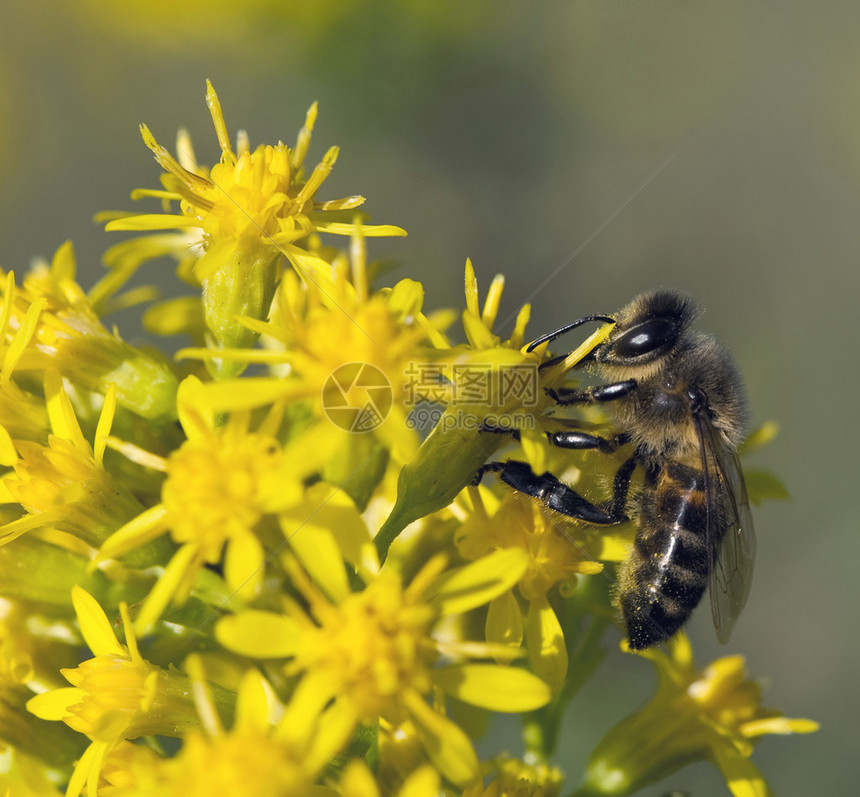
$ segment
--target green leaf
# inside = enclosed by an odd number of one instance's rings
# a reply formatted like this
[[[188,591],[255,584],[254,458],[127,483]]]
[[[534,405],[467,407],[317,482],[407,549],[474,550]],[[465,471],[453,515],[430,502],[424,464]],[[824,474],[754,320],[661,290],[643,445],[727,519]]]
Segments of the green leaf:
[[[380,559],[384,561],[391,543],[407,525],[448,505],[472,479],[491,453],[506,441],[502,436],[483,433],[477,428],[465,428],[457,422],[456,414],[460,410],[449,408],[420,447],[415,458],[400,471],[395,506],[375,538]]]
[[[750,469],[744,468],[744,478],[750,500],[756,505],[766,500],[790,500],[790,494],[780,480],[772,472],[761,469]]]

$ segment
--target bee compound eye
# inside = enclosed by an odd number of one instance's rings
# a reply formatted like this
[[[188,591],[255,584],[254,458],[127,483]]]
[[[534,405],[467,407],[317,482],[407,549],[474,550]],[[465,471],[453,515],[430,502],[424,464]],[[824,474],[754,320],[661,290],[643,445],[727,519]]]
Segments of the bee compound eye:
[[[672,345],[677,338],[678,328],[675,320],[664,318],[653,318],[640,323],[620,336],[613,344],[614,353],[618,356],[627,359],[631,359],[650,354]]]

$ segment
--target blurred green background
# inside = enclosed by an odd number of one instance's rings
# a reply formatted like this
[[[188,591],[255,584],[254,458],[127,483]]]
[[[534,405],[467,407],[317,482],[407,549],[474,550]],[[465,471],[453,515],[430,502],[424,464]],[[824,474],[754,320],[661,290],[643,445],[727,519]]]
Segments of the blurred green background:
[[[858,518],[858,291],[860,287],[860,6],[852,2],[756,4],[736,2],[408,0],[364,2],[148,2],[137,9],[107,0],[33,3],[1,0],[0,22],[0,266],[21,272],[34,255],[50,256],[65,239],[74,239],[84,286],[98,279],[103,249],[117,241],[91,221],[98,210],[133,207],[127,195],[134,187],[156,187],[159,170],[138,135],[141,120],[172,150],[177,127],[189,127],[200,159],[210,164],[219,154],[204,100],[204,78],[213,80],[232,133],[244,126],[253,143],[293,140],[311,101],[321,101],[311,158],[315,162],[332,143],[341,145],[341,158],[321,194],[326,198],[362,192],[374,221],[402,225],[408,239],[372,242],[371,254],[402,260],[400,274],[424,281],[428,307],[462,306],[463,263],[471,256],[483,286],[499,271],[508,278],[502,316],[507,331],[521,302],[531,300],[534,335],[587,313],[614,311],[641,289],[669,285],[695,294],[708,309],[699,326],[714,332],[734,351],[746,377],[754,422],[777,420],[782,434],[750,463],[778,471],[794,500],[757,508],[759,559],[750,602],[728,649],[716,644],[706,608],[690,624],[698,661],[742,651],[753,673],[768,680],[765,704],[823,723],[813,737],[766,738],[754,758],[779,795],[848,794],[856,792],[857,652]],[[651,665],[613,651],[607,664],[571,706],[559,759],[575,785],[588,752],[608,727],[651,694]],[[677,788],[698,796],[728,793],[717,771],[702,763],[647,791],[653,797]],[[145,280],[173,285],[171,265],[145,268]]]

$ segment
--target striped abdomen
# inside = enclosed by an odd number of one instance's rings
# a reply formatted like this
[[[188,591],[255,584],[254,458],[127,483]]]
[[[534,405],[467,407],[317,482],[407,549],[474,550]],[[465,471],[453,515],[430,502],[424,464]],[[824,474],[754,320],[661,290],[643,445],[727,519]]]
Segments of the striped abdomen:
[[[639,526],[631,554],[620,570],[619,600],[627,629],[631,649],[646,648],[668,639],[684,624],[700,601],[708,581],[709,563],[706,498],[701,471],[674,461],[668,461],[648,474],[639,502]]]

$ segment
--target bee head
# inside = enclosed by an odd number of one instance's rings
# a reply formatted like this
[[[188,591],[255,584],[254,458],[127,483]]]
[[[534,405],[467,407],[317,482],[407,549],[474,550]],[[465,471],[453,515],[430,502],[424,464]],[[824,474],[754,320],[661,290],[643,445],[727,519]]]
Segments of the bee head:
[[[608,341],[594,350],[594,361],[605,366],[617,366],[628,369],[643,368],[650,373],[660,361],[675,350],[679,341],[692,320],[699,313],[698,308],[692,298],[681,293],[667,290],[660,290],[641,294],[614,316],[616,325]]]

